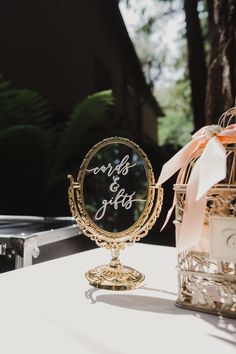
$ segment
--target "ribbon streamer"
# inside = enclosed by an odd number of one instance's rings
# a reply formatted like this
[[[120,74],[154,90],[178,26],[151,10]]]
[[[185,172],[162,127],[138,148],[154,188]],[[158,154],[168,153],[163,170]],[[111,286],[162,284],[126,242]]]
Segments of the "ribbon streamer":
[[[178,240],[177,241],[177,248],[179,252],[190,248],[196,245],[199,241],[201,237],[204,222],[207,191],[226,177],[226,170],[227,160],[225,144],[236,143],[236,124],[232,124],[224,128],[218,125],[212,125],[203,127],[192,136],[192,140],[166,163],[163,166],[157,185],[162,184],[179,170],[181,170],[189,164],[189,162],[198,156],[200,150],[204,150],[202,154],[198,159],[193,167],[187,184],[185,205],[182,223]],[[163,227],[165,226],[169,219],[176,203],[174,198],[173,206],[169,211]]]

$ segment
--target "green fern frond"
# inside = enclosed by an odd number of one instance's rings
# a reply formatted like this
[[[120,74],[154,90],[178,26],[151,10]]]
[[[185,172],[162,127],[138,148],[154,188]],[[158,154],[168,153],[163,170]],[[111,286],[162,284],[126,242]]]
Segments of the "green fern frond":
[[[57,167],[61,166],[70,158],[78,154],[80,148],[83,143],[82,139],[86,136],[86,140],[88,138],[85,133],[88,133],[90,129],[100,125],[104,122],[108,115],[109,109],[113,104],[113,98],[111,89],[105,91],[99,92],[87,97],[86,99],[76,105],[70,117],[68,124],[62,137],[61,143],[59,147],[59,150],[57,162]]]
[[[48,106],[47,101],[42,98],[37,92],[30,90],[19,90],[11,88],[10,82],[3,81],[2,77],[0,75],[0,130],[11,128],[9,127],[20,125],[30,124],[44,128],[48,128],[50,120],[49,110]]]

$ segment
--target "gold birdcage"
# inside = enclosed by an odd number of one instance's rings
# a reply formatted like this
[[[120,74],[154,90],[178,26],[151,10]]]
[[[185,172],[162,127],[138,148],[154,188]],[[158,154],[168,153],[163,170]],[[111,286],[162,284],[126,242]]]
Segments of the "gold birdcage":
[[[205,196],[203,223],[199,242],[190,248],[180,250],[178,254],[178,293],[177,306],[216,314],[220,314],[232,317],[236,317],[236,134],[231,131],[236,132],[236,107],[229,110],[222,115],[217,126],[213,126],[205,127],[206,142],[212,137],[226,134],[226,130],[230,131],[231,139],[222,139],[222,145],[225,149],[226,167],[226,177],[208,190]],[[180,236],[185,211],[193,205],[188,205],[186,196],[187,188],[194,167],[206,148],[206,144],[201,144],[195,149],[179,172],[176,183],[174,186],[176,205],[175,210],[175,221],[177,244]],[[210,176],[205,176],[205,178],[210,178]]]

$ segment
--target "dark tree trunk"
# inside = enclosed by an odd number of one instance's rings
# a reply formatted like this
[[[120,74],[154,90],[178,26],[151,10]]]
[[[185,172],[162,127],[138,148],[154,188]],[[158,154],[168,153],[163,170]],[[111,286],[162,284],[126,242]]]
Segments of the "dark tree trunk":
[[[188,50],[188,62],[192,96],[192,107],[194,119],[194,123],[195,129],[198,129],[205,124],[205,105],[206,83],[206,71],[205,55],[204,48],[203,39],[199,17],[197,8],[198,0],[184,0],[184,7],[186,22],[186,31]]]
[[[209,26],[209,30],[211,50],[210,63],[209,62],[206,100],[206,123],[209,124],[216,123],[223,112],[235,105],[235,91],[236,69],[236,57],[235,53],[236,47],[236,4],[235,0],[208,0]]]

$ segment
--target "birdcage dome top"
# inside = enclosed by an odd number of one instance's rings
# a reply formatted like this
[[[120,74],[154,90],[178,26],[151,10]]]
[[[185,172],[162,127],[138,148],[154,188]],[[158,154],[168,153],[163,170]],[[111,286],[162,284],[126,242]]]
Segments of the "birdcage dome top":
[[[191,174],[195,165],[204,153],[205,151],[210,149],[208,146],[209,141],[213,139],[220,143],[223,146],[218,151],[219,155],[225,154],[225,175],[223,179],[217,182],[217,184],[213,187],[220,188],[224,186],[236,188],[236,107],[233,107],[224,113],[220,118],[217,125],[212,125],[206,126],[201,129],[195,134],[193,136],[193,140],[199,140],[195,147],[190,152],[188,157],[179,172],[176,182],[179,185],[184,185],[188,184]],[[209,165],[215,166],[211,159],[217,157],[217,151],[210,151],[208,161],[204,161]],[[212,145],[211,149],[215,150],[216,150],[218,144]],[[211,171],[212,175],[215,172],[213,167]],[[217,160],[215,165],[218,169]],[[205,169],[203,165],[201,169]]]

